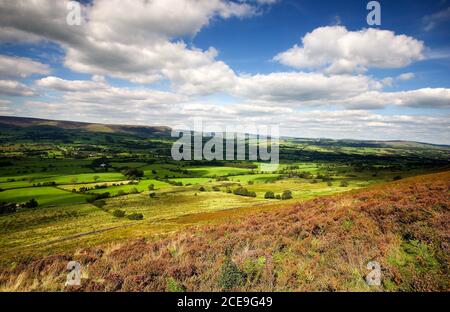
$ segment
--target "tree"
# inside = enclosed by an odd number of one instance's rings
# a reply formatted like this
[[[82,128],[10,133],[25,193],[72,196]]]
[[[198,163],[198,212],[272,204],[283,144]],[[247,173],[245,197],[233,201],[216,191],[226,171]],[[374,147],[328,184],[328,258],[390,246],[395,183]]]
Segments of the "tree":
[[[39,203],[38,205],[38,202],[33,198],[31,199],[24,204],[24,207],[27,208],[32,209],[38,207]]]
[[[282,193],[281,198],[282,200],[286,200],[294,198],[292,196],[292,192],[290,190],[286,190]]]
[[[275,198],[275,194],[271,191],[269,191],[265,193],[264,198],[267,199],[273,199]]]
[[[144,176],[144,172],[142,170],[135,168],[129,168],[131,169],[126,169],[122,171],[122,174],[128,178],[130,180],[137,180]]]

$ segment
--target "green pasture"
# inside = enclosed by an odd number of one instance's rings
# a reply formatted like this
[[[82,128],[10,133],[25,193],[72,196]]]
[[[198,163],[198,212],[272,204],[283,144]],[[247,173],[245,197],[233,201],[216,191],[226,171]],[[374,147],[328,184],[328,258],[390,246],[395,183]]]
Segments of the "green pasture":
[[[7,190],[0,192],[0,202],[7,202],[22,203],[27,201],[33,198],[37,200],[40,205],[62,205],[67,204],[82,203],[86,201],[86,196],[79,194],[74,193],[59,189],[55,187],[32,187],[28,188],[24,188]]]

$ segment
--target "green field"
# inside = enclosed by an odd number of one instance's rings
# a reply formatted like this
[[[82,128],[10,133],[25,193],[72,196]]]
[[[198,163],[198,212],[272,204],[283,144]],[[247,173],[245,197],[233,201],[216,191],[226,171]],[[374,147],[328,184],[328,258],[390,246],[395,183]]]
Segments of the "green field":
[[[80,194],[76,194],[53,187],[30,187],[28,188],[24,188],[7,190],[0,193],[0,201],[7,202],[12,202],[19,203],[24,202],[32,198],[36,199],[41,205],[52,205],[81,203],[85,203],[86,197]]]
[[[353,146],[337,142],[314,142],[292,139],[282,141],[280,152],[281,163],[275,172],[265,172],[261,163],[246,161],[227,162],[187,161],[177,162],[170,159],[171,139],[158,137],[145,139],[129,134],[109,132],[107,142],[104,133],[63,132],[67,137],[65,141],[43,139],[32,142],[20,138],[21,129],[15,131],[3,130],[2,135],[10,140],[0,145],[0,201],[3,207],[16,207],[16,211],[0,214],[0,265],[11,265],[24,258],[102,244],[121,242],[140,237],[154,239],[187,226],[203,223],[210,223],[255,211],[278,209],[299,201],[349,191],[425,173],[448,170],[448,148],[411,145],[389,146]],[[31,208],[24,205],[33,198],[39,206]],[[284,191],[290,191],[292,198],[281,200]],[[141,220],[128,219],[134,214],[142,214]],[[245,188],[249,194],[236,193],[237,188]],[[264,198],[271,191],[278,199]]]

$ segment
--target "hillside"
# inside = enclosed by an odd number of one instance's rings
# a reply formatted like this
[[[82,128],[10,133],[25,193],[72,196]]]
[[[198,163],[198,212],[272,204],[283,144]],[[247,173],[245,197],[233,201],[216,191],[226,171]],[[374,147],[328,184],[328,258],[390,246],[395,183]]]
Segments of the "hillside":
[[[0,116],[0,131],[11,130],[25,130],[46,131],[50,130],[71,131],[75,130],[82,134],[84,132],[111,134],[123,134],[132,135],[145,138],[170,137],[171,128],[164,126],[123,125],[112,124],[92,123],[72,121],[54,120],[36,118],[5,116]],[[382,148],[431,149],[442,149],[449,150],[450,146],[419,142],[407,141],[387,141],[336,139],[329,139],[323,138],[319,139],[286,137],[282,137],[282,141],[292,142],[324,147],[352,147],[359,148],[363,147]]]
[[[169,127],[159,126],[143,126],[121,125],[116,125],[95,123],[91,123],[70,121],[53,120],[33,118],[17,117],[0,116],[0,129],[18,129],[27,130],[31,129],[38,130],[44,130],[48,129],[59,130],[73,130],[89,132],[104,133],[117,133],[133,135],[145,137],[170,136],[171,129]]]
[[[82,290],[115,291],[165,291],[182,290],[195,291],[222,290],[269,291],[450,291],[449,275],[450,172],[436,174],[425,175],[335,195],[321,197],[288,206],[284,209],[263,212],[244,217],[237,217],[220,224],[193,227],[154,241],[137,240],[123,245],[108,245],[80,250],[74,254],[60,254],[37,260],[24,261],[0,273],[0,290],[62,290],[66,276],[65,267],[70,259],[81,261],[83,268]],[[365,267],[369,261],[379,261],[382,271],[382,286],[368,286],[363,279],[368,272]]]

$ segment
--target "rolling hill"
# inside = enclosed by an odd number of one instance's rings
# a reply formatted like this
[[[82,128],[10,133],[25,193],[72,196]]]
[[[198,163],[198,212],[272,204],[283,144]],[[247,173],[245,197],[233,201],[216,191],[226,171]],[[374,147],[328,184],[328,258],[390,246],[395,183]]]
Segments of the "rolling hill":
[[[87,132],[106,133],[112,133],[127,134],[142,137],[170,137],[170,133],[171,129],[169,127],[161,126],[147,126],[117,125],[69,121],[53,120],[33,118],[18,117],[0,116],[0,129],[29,129],[40,130],[44,129],[63,130],[74,130]]]
[[[66,276],[65,267],[68,261],[73,259],[81,262],[83,269],[83,286],[72,290],[93,291],[204,291],[231,290],[254,291],[449,291],[449,256],[450,237],[448,231],[450,224],[450,172],[424,175],[331,196],[326,196],[276,209],[240,217],[229,215],[227,220],[214,224],[193,227],[155,241],[137,240],[129,243],[94,247],[81,250],[73,254],[61,254],[34,260],[30,259],[2,271],[0,275],[0,290],[62,290]],[[368,286],[364,280],[369,271],[366,266],[369,261],[377,261],[381,267],[381,286]]]

